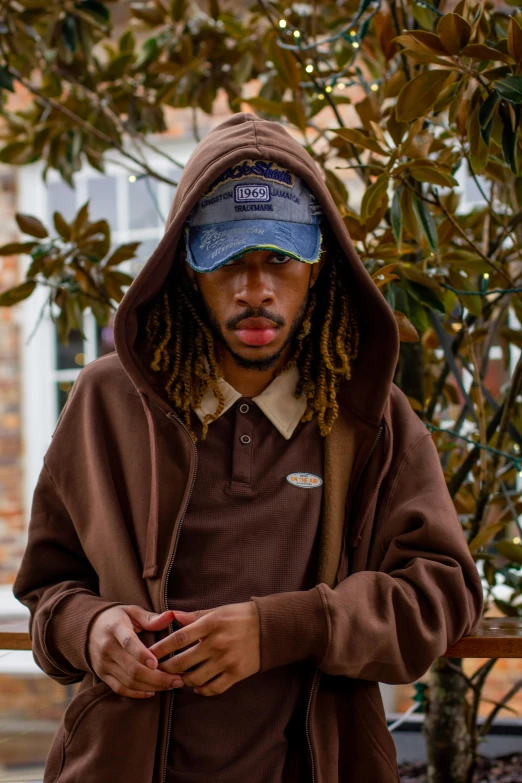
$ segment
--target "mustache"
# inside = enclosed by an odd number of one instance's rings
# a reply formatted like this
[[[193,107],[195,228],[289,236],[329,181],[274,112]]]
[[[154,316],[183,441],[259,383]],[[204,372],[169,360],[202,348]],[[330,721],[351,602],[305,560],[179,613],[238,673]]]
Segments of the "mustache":
[[[225,322],[225,326],[229,329],[234,329],[239,323],[248,318],[265,318],[280,326],[285,326],[285,320],[281,316],[272,313],[264,307],[256,309],[250,308],[239,314],[230,318]]]

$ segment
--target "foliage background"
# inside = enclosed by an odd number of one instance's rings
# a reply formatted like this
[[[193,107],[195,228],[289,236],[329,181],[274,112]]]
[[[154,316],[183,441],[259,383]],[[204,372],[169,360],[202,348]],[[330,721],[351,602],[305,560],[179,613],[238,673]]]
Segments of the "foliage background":
[[[488,609],[504,615],[522,617],[520,497],[517,478],[522,472],[521,266],[522,196],[520,109],[522,102],[522,11],[515,2],[416,2],[412,0],[315,0],[311,2],[150,0],[127,4],[85,0],[49,3],[45,0],[5,0],[0,9],[0,108],[3,122],[0,161],[18,166],[40,160],[72,186],[74,174],[87,164],[103,172],[110,151],[118,150],[132,176],[171,181],[148,163],[151,150],[180,164],[156,145],[157,135],[167,131],[169,111],[182,108],[190,113],[195,141],[199,139],[198,116],[212,113],[218,94],[225,94],[231,111],[249,110],[284,124],[297,136],[318,164],[357,249],[374,280],[396,314],[403,344],[396,379],[433,435],[472,553],[484,573]],[[136,254],[136,243],[114,248],[107,221],[90,221],[87,203],[70,224],[57,212],[50,228],[30,215],[18,215],[18,225],[28,238],[0,249],[4,255],[27,253],[32,258],[24,282],[0,294],[0,305],[11,306],[30,296],[38,285],[49,288],[48,307],[63,340],[82,323],[82,312],[90,306],[100,324],[106,324],[132,279],[120,266]],[[468,727],[474,730],[482,680],[495,664],[490,662],[467,683],[474,694]],[[479,207],[463,207],[457,185],[471,177],[483,198]],[[503,384],[490,384],[491,346],[502,349]],[[363,196],[354,204],[341,171],[350,169],[358,179]],[[502,601],[491,592],[499,583],[510,587],[510,599]],[[522,685],[522,680],[490,714],[489,723]],[[111,12],[124,21],[114,33]]]

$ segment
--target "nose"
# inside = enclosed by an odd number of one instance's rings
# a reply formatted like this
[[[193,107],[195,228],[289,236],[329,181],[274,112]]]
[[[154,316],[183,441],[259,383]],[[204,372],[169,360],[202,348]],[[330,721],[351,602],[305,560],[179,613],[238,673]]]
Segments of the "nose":
[[[255,309],[263,306],[267,307],[274,303],[274,292],[268,276],[261,267],[252,266],[249,268],[245,268],[238,277],[237,286],[234,297],[235,303],[238,307],[247,307]]]

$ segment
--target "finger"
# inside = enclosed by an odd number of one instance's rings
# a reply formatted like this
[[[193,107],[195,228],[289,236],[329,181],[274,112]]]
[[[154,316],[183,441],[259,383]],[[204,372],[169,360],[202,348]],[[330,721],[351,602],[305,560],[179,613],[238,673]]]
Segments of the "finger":
[[[106,675],[104,680],[106,683],[113,691],[119,695],[139,699],[148,698],[155,695],[155,692],[149,692],[132,689],[126,687],[115,677],[110,674]]]
[[[212,615],[205,615],[190,625],[177,630],[163,639],[155,643],[148,649],[159,659],[171,652],[181,649],[207,635],[210,631],[213,624],[211,619]]]
[[[125,611],[132,621],[135,626],[138,626],[137,630],[145,630],[157,631],[163,629],[172,623],[174,618],[174,614],[172,610],[165,611],[159,614],[145,609],[138,605],[124,605]]]
[[[173,610],[174,615],[176,620],[183,625],[187,625],[192,623],[199,619],[208,613],[216,611],[216,609],[209,609],[207,610],[195,610],[190,612],[186,612],[181,610]]]
[[[152,670],[138,662],[135,658],[125,651],[120,648],[113,660],[114,664],[121,668],[129,679],[135,683],[140,682],[149,687],[150,690],[161,690],[170,688],[177,682],[182,682],[179,675],[163,671],[159,669]]]
[[[188,672],[191,668],[207,660],[210,655],[209,651],[204,648],[201,642],[183,653],[180,653],[165,661],[159,664],[160,669],[171,674],[184,673]]]
[[[207,684],[194,688],[194,692],[204,696],[216,696],[228,690],[237,681],[231,674],[223,673]]]
[[[185,686],[194,687],[198,688],[205,685],[214,678],[224,673],[224,667],[214,660],[209,659],[197,667],[194,671],[183,676],[183,682]]]
[[[156,669],[158,664],[157,658],[138,637],[134,630],[124,623],[121,622],[114,625],[112,631],[114,639],[119,643],[121,649],[129,654],[142,665],[146,666],[150,669]]]
[[[137,690],[147,692],[155,692],[173,689],[175,687],[179,687],[183,686],[183,680],[179,676],[174,677],[158,672],[151,672],[150,674],[163,676],[157,676],[155,682],[146,682],[135,678],[132,673],[133,669],[122,666],[117,662],[113,661],[110,668],[111,675],[121,682],[127,689]]]

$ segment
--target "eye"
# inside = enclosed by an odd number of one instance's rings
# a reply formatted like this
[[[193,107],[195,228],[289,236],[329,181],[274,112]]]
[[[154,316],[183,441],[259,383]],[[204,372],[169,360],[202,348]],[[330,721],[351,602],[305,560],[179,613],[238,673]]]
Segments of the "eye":
[[[279,254],[274,254],[274,255],[271,260],[271,262],[273,262],[277,265],[282,265],[286,263],[291,260],[291,257],[286,255],[283,253],[277,253]]]

